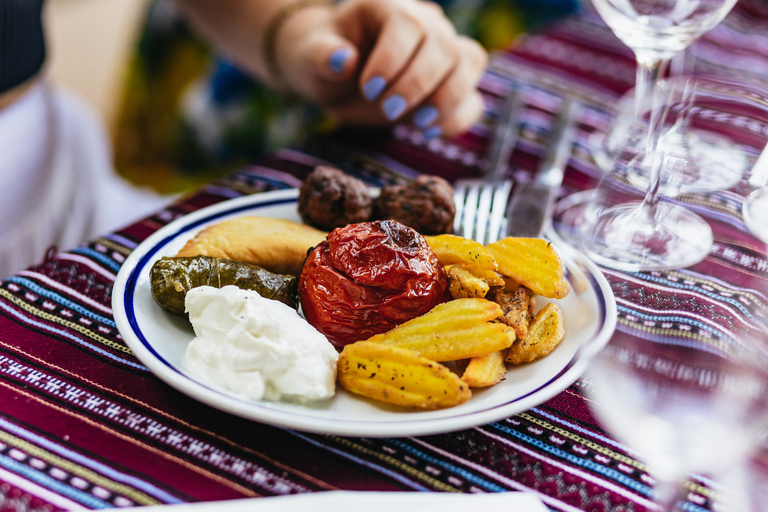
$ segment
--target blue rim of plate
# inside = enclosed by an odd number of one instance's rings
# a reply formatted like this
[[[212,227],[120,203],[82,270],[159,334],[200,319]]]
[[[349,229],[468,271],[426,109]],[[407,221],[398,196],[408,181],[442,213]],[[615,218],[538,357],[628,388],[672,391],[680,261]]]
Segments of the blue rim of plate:
[[[600,328],[592,337],[579,347],[565,366],[547,382],[524,394],[502,403],[441,418],[413,418],[413,413],[403,415],[397,422],[338,419],[313,415],[294,410],[276,409],[263,404],[238,398],[190,377],[158,353],[142,330],[136,314],[136,291],[138,280],[142,272],[148,272],[148,263],[168,244],[178,237],[220,218],[247,212],[255,214],[260,209],[297,202],[297,189],[290,189],[263,193],[229,200],[202,209],[173,221],[146,239],[129,255],[118,273],[113,290],[112,307],[119,332],[136,357],[160,379],[180,391],[215,408],[246,418],[275,426],[325,434],[385,437],[435,434],[464,429],[498,420],[534,407],[561,392],[570,385],[585,371],[588,360],[607,343],[615,328],[616,318],[615,301],[609,285],[597,267],[579,252],[553,241],[565,264],[566,277],[570,274],[568,263],[581,265],[584,276],[588,281],[597,301]],[[240,404],[265,414],[245,414],[231,403]],[[158,370],[158,366],[171,371],[176,378]],[[542,399],[526,400],[543,393]],[[221,401],[211,399],[217,396]]]

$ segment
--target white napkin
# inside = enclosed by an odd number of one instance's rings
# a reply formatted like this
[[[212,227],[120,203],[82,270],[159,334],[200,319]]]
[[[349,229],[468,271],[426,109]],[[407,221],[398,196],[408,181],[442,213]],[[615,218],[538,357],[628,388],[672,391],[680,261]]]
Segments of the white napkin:
[[[412,492],[364,492],[332,491],[277,497],[246,499],[176,505],[142,507],[142,512],[305,512],[344,512],[348,511],[373,512],[421,512],[437,510],[441,512],[465,512],[473,510],[512,510],[522,512],[548,512],[548,510],[534,493],[514,492],[470,494]]]

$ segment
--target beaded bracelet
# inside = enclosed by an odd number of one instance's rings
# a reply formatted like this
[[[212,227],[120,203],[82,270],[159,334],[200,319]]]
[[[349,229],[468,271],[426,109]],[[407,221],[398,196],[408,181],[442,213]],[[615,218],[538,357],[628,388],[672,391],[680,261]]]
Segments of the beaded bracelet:
[[[277,61],[276,48],[276,44],[277,36],[284,23],[294,14],[305,8],[317,6],[328,6],[332,5],[332,0],[296,0],[296,1],[283,5],[273,17],[266,29],[264,37],[264,46],[263,50],[268,71],[276,85],[280,87],[284,87],[282,75]]]

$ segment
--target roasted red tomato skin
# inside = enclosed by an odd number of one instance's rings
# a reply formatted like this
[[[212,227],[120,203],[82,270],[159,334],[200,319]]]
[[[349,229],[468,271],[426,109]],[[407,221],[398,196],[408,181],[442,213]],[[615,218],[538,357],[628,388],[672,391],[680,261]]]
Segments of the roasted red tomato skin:
[[[299,295],[304,314],[308,321],[338,347],[387,331],[404,322],[425,313],[439,303],[447,299],[447,279],[444,269],[422,236],[412,229],[394,221],[377,221],[349,225],[331,232],[326,241],[311,250],[305,262],[299,281]]]

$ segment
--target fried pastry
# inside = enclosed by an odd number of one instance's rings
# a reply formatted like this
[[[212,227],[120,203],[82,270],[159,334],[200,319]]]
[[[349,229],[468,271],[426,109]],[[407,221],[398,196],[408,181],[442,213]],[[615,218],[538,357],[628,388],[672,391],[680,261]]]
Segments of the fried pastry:
[[[203,255],[227,259],[256,265],[274,273],[299,276],[308,250],[322,242],[328,234],[309,226],[288,220],[255,216],[246,216],[229,220],[207,227],[200,232],[183,247],[177,256],[182,257]]]

